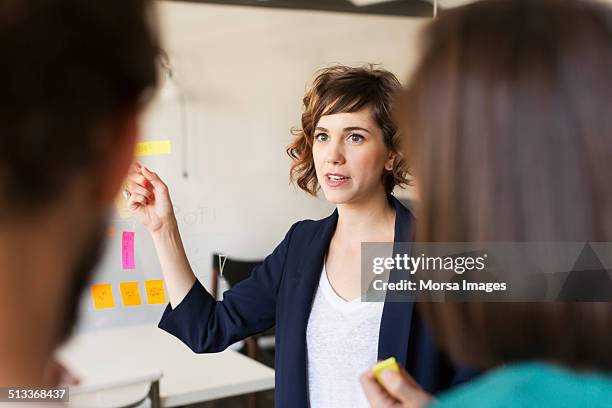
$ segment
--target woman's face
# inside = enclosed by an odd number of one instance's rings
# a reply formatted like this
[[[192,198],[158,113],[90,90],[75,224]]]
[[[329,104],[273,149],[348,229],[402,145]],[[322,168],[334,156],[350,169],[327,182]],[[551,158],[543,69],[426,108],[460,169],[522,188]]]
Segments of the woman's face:
[[[383,172],[392,168],[395,155],[384,144],[382,131],[375,122],[371,109],[369,107],[353,113],[340,113],[322,116],[317,124],[314,132],[313,151],[313,157],[318,181],[328,201],[337,204],[352,203],[367,199],[376,194],[384,193]]]

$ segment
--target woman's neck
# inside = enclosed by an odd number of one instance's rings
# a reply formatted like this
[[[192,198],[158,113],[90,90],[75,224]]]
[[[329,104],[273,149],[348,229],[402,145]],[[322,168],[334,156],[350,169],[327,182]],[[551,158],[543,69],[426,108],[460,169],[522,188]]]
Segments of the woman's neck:
[[[386,193],[383,190],[381,193],[373,194],[365,199],[349,203],[341,204],[337,205],[338,213],[338,223],[336,229],[335,235],[340,236],[358,238],[362,242],[370,240],[372,241],[389,240],[389,234],[392,241],[393,237],[395,218],[395,211],[388,201]]]

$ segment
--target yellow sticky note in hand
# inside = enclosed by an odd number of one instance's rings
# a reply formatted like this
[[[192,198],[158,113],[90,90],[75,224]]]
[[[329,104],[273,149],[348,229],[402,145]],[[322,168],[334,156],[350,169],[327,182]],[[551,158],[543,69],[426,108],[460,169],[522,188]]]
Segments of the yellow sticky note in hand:
[[[167,303],[164,290],[163,280],[149,280],[145,282],[145,288],[147,296],[148,302],[150,304],[163,304]]]
[[[112,284],[96,284],[91,286],[93,301],[94,299],[94,305],[96,309],[110,308],[115,307],[114,299],[112,291]]]
[[[399,367],[395,358],[391,357],[387,359],[379,362],[372,368],[376,378],[381,385],[383,385],[383,383],[380,376],[382,372],[388,369],[398,372],[400,371]]]
[[[136,144],[135,152],[135,156],[138,157],[151,155],[155,155],[170,154],[172,149],[170,140],[162,140],[160,141],[140,142]]]
[[[142,304],[138,287],[138,282],[120,282],[120,289],[124,306],[138,306]]]

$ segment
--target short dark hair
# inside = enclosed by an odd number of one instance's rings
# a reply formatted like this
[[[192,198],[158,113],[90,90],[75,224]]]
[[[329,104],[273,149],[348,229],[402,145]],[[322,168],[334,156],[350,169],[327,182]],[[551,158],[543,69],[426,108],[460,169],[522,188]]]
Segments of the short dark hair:
[[[609,110],[612,103],[612,21],[609,8],[584,1],[536,0],[489,0],[444,12],[427,28],[422,59],[403,98],[398,114],[402,131],[407,137],[407,153],[419,190],[417,240],[427,242],[542,241],[612,241],[612,121]],[[455,359],[487,367],[509,361],[536,359],[557,361],[570,366],[612,370],[612,303],[556,303],[424,303],[420,305],[439,339]]]
[[[65,189],[74,174],[98,163],[100,147],[113,142],[101,138],[114,136],[112,132],[100,133],[101,127],[129,111],[139,109],[157,83],[156,61],[159,49],[151,1],[146,0],[0,0],[0,48],[2,55],[0,73],[3,83],[0,105],[0,219],[15,210],[29,211],[52,201]]]
[[[392,170],[384,173],[383,180],[386,192],[390,193],[396,185],[407,184],[407,167],[400,151],[399,137],[392,113],[392,104],[401,89],[400,81],[390,72],[372,65],[360,67],[352,67],[341,65],[337,65],[317,71],[313,83],[303,98],[304,110],[301,120],[301,128],[292,130],[295,140],[287,149],[287,153],[293,160],[290,172],[291,179],[303,190],[315,196],[319,188],[312,153],[315,128],[321,116],[347,112],[356,112],[367,107],[371,107],[375,121],[382,131],[384,144],[397,155]]]

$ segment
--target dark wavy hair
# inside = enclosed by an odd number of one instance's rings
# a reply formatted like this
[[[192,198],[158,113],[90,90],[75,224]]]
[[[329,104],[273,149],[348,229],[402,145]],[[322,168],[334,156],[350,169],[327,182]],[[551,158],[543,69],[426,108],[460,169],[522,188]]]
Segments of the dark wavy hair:
[[[383,180],[386,192],[390,193],[396,185],[406,185],[408,169],[400,149],[400,137],[392,114],[393,110],[392,104],[401,89],[401,85],[397,78],[390,72],[371,65],[356,68],[342,65],[337,65],[317,71],[313,82],[303,98],[304,111],[301,120],[301,128],[291,129],[295,139],[286,151],[293,161],[290,171],[290,179],[303,190],[315,196],[320,187],[317,180],[312,151],[314,136],[314,130],[321,116],[349,112],[356,112],[367,107],[371,108],[376,122],[382,131],[385,145],[396,154],[393,169],[384,173]]]

